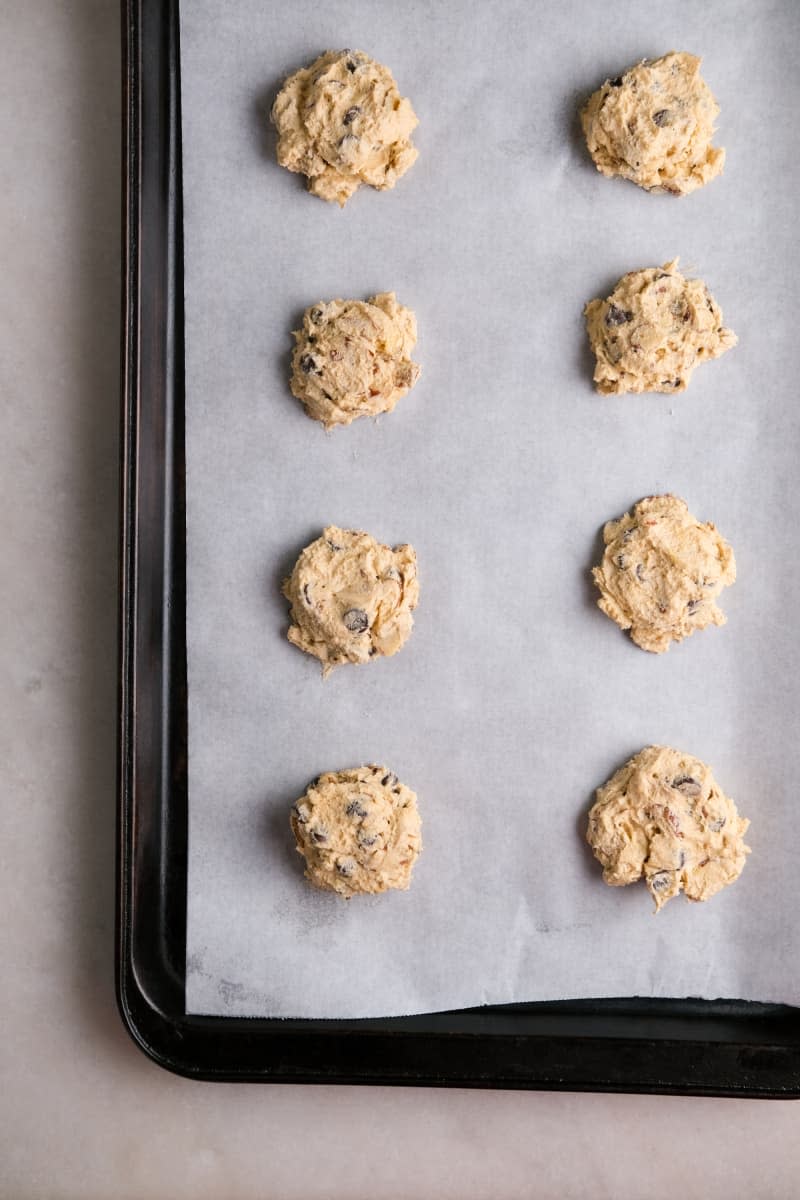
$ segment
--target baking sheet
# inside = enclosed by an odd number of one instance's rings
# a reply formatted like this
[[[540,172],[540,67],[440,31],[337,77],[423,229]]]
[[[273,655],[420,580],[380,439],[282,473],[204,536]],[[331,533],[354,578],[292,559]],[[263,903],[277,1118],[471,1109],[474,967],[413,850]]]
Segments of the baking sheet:
[[[741,2],[580,4],[347,2],[278,4],[183,0],[181,22],[185,235],[189,730],[189,852],[186,1004],[188,1012],[280,1016],[379,1016],[498,1002],[626,995],[800,1001],[800,930],[794,917],[796,716],[800,699],[800,641],[792,615],[799,584],[795,341],[797,145],[797,5]],[[593,789],[640,747],[668,743],[706,760],[750,821],[751,858],[739,882],[703,906],[677,899],[656,917],[644,886],[608,889],[582,838]],[[389,194],[363,190],[341,211],[305,193],[302,180],[277,167],[266,115],[281,78],[326,49],[351,45],[388,64],[418,113],[418,162]],[[740,578],[721,598],[730,621],[656,657],[640,651],[597,609],[588,571],[599,555],[601,526],[647,493],[678,492],[700,520],[712,520],[735,548]],[[600,177],[585,154],[575,116],[578,103],[607,76],[672,48],[695,51],[722,109],[717,140],[729,150],[724,177],[681,201]],[[278,588],[299,550],[329,522],[366,529],[385,542],[411,541],[418,551],[422,594],[412,639],[397,657],[320,676],[319,665],[286,642],[287,608]],[[629,270],[674,258],[706,280],[741,342],[678,396],[599,398],[593,391],[581,307]],[[418,793],[425,843],[410,892],[345,901],[309,888],[288,827],[288,807],[317,773],[372,761],[388,765]],[[418,313],[421,380],[390,416],[324,434],[287,391],[292,331],[307,304],[335,297],[363,297],[390,289]]]

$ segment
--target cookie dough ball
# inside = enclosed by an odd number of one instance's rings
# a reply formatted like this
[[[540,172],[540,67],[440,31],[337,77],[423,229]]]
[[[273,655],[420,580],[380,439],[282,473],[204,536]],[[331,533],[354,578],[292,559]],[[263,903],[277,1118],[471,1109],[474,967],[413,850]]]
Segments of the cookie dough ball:
[[[363,182],[381,191],[392,187],[414,162],[418,153],[409,140],[418,120],[408,99],[401,97],[391,71],[359,51],[327,51],[309,66],[292,74],[285,82],[274,103],[270,117],[278,132],[277,157],[281,166],[306,175],[311,193],[342,206]]]
[[[686,279],[678,270],[676,258],[662,267],[640,270],[624,275],[607,300],[595,299],[586,305],[584,311],[590,343],[596,358],[594,380],[597,392],[604,395],[649,392],[677,393],[685,390],[695,368],[704,361],[718,357],[737,344],[736,334],[724,327],[721,310],[702,281]]]
[[[416,555],[412,546],[404,544],[391,548],[378,542],[367,533],[328,526],[320,537],[303,550],[283,590],[291,605],[288,638],[292,643],[320,660],[326,675],[336,666],[345,663],[363,663],[376,656],[392,656],[400,650],[410,635],[419,592]]]
[[[603,865],[603,881],[612,886],[624,886],[644,877],[658,909],[682,890],[691,900],[706,900],[739,877],[749,850],[743,839],[750,822],[739,816],[734,801],[724,794],[714,779],[711,769],[699,760],[668,747],[650,746],[636,755],[596,792],[597,798],[589,814],[587,839],[597,860]]]
[[[306,860],[305,877],[317,887],[336,892],[348,898],[359,893],[379,893],[391,889],[408,889],[414,863],[422,849],[420,820],[414,792],[399,782],[396,775],[384,767],[373,765],[321,775],[293,806],[290,819],[298,851]]]
[[[734,552],[711,523],[702,524],[690,513],[685,502],[672,494],[641,499],[628,514],[607,523],[603,531],[605,550],[601,566],[593,568],[593,579],[601,593],[598,606],[624,630],[630,630],[631,639],[641,648],[659,654],[669,649],[670,643],[680,641],[711,624],[723,625],[727,618],[713,601],[736,578]]]
[[[360,416],[372,416],[392,411],[398,400],[408,392],[419,376],[420,367],[409,358],[417,339],[416,319],[413,311],[397,303],[394,292],[376,295],[366,302],[337,300],[312,306],[304,312],[302,329],[293,333],[296,343],[292,363],[291,392],[302,402],[308,415],[328,428],[337,425],[347,425]]]
[[[710,146],[719,109],[711,92],[700,75],[701,59],[688,53],[671,52],[661,58],[640,63],[618,78],[604,83],[588,100],[581,113],[581,120],[589,151],[599,171],[608,176],[623,176],[647,190],[682,195],[701,187],[723,171],[725,150]]]

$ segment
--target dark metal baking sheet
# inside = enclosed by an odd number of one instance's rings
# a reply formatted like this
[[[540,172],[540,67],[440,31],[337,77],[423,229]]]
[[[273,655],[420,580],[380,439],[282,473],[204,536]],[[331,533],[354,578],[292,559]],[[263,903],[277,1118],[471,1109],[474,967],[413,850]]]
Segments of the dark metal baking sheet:
[[[786,1006],[726,1001],[614,999],[517,1005],[364,1021],[277,1020],[188,1016],[184,1009],[186,849],[187,845],[182,216],[178,19],[178,0],[125,0],[123,7],[123,247],[125,263],[123,301],[119,787],[117,991],[122,1020],[143,1051],[166,1068],[193,1078],[248,1081],[325,1082],[649,1092],[789,1098],[800,1096],[800,1010]]]

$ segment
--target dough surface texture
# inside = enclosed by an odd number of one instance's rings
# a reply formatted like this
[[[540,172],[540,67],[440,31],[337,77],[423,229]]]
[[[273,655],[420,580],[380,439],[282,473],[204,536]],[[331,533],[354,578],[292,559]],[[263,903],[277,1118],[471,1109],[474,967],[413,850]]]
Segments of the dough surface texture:
[[[343,205],[362,183],[379,190],[390,189],[415,161],[418,153],[409,140],[418,120],[408,99],[401,97],[391,71],[358,50],[329,51],[287,78],[274,103],[270,117],[278,132],[277,157],[281,166],[307,176],[309,190],[320,198]]]
[[[735,553],[711,523],[699,523],[682,499],[668,494],[641,499],[630,512],[606,524],[603,531],[605,549],[601,565],[593,569],[593,579],[600,591],[599,607],[642,648],[658,654],[668,650],[672,641],[678,642],[709,625],[723,625],[727,618],[714,602],[725,587],[736,581]]]
[[[588,100],[581,112],[581,120],[589,151],[599,171],[608,176],[622,176],[647,190],[682,195],[701,187],[723,171],[725,150],[711,146],[718,106],[710,90],[700,75],[701,58],[684,52],[671,52],[660,58],[639,63],[614,80],[606,81]]]
[[[363,663],[374,657],[395,655],[410,636],[419,593],[416,554],[412,546],[404,544],[391,548],[378,542],[365,532],[328,526],[320,537],[302,551],[290,576],[284,583],[283,590],[291,605],[291,624],[287,635],[290,642],[322,661],[324,675],[342,663]]]
[[[298,851],[306,860],[305,877],[317,887],[335,892],[347,898],[360,893],[381,893],[387,889],[408,889],[414,863],[422,849],[421,824],[414,792],[399,782],[396,775],[384,767],[372,765],[321,775],[293,806],[290,819]]]
[[[589,339],[596,358],[594,381],[597,392],[603,395],[650,392],[677,393],[685,390],[695,368],[704,361],[718,357],[737,344],[736,334],[724,327],[722,313],[703,281],[687,279],[677,270],[677,258],[660,268],[649,268],[632,272],[623,276],[607,299],[593,299],[584,308]]]
[[[347,425],[359,416],[373,416],[392,411],[398,400],[408,392],[419,376],[420,367],[410,359],[417,336],[416,320],[413,311],[397,303],[394,292],[377,294],[368,301],[338,300],[314,305],[304,312],[302,329],[293,333],[296,343],[292,361],[291,392],[303,404],[308,415],[328,428],[338,425]]]
[[[658,909],[682,890],[690,900],[705,901],[739,877],[750,849],[743,840],[750,823],[739,816],[734,802],[721,791],[709,767],[699,760],[668,747],[649,746],[626,763],[596,794],[597,798],[589,813],[587,839],[597,860],[603,865],[603,881],[612,886],[623,886],[637,881],[643,876]]]

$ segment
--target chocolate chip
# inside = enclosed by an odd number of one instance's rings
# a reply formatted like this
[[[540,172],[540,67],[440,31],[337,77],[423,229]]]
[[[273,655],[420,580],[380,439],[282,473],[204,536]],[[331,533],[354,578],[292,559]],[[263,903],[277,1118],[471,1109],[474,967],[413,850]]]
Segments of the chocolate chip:
[[[309,584],[307,583],[303,585],[303,592],[306,604],[311,606],[312,603],[309,592]]]
[[[299,824],[306,824],[310,814],[310,810],[308,805],[297,802],[292,807],[292,813]]]
[[[317,369],[317,364],[311,355],[305,354],[300,357],[299,364],[302,371],[307,374]]]
[[[357,865],[353,859],[341,859],[337,862],[336,867],[338,873],[345,877],[351,877]]]
[[[369,628],[369,618],[364,610],[353,608],[344,613],[342,620],[349,632],[356,634],[362,634]]]
[[[659,127],[664,127],[670,123],[670,111],[665,109],[663,110],[659,110],[653,114],[652,118],[655,125]]]
[[[692,776],[678,776],[673,780],[671,786],[679,791],[684,795],[688,797],[699,797],[702,793],[702,784]]]
[[[726,822],[726,817],[720,817],[708,822],[708,829],[713,832],[718,832],[722,829]]]
[[[361,114],[361,110],[360,106],[354,105],[347,110],[343,118],[343,125],[348,126]]]
[[[605,317],[605,322],[607,326],[618,326],[631,321],[633,318],[633,313],[629,311],[624,310],[611,303]]]
[[[398,777],[393,772],[389,772],[382,778],[381,782],[382,786],[387,786],[394,787],[398,782]]]
[[[317,324],[321,323],[323,316],[322,308],[316,307],[310,310],[309,317],[312,323]]]
[[[347,816],[362,818],[367,815],[367,811],[358,798],[351,800],[347,806],[345,811]]]
[[[676,388],[680,387],[683,381],[679,378],[677,378],[672,381],[672,386]]]
[[[345,65],[347,69],[350,73],[354,73],[357,68],[357,64],[348,58]]]
[[[622,570],[626,568],[626,559],[623,554],[619,554],[616,558],[616,562],[619,569]]]
[[[370,847],[376,844],[378,840],[378,835],[369,835],[365,833],[360,833],[357,839],[362,846]]]
[[[336,551],[340,551],[344,548],[341,545],[336,543],[330,539],[326,539],[328,545],[332,550]]]
[[[415,363],[405,363],[398,366],[396,370],[395,379],[398,387],[412,387],[418,376],[418,369]]]
[[[314,844],[319,845],[327,843],[328,839],[328,833],[324,828],[318,827],[309,831],[309,839]]]
[[[623,535],[623,542],[628,542],[635,532],[638,527],[634,525],[627,529],[625,531]]]
[[[687,608],[689,615],[694,615],[699,607],[702,605],[703,601],[699,599],[692,599],[687,604]]]
[[[662,870],[651,875],[648,880],[651,890],[657,893],[662,893],[669,890],[672,880],[672,873],[666,870]]]
[[[635,570],[636,576],[639,581],[642,582],[644,581],[644,573],[643,564],[638,563]]]
[[[622,87],[623,77],[619,76],[609,82],[610,86],[615,88]]]

